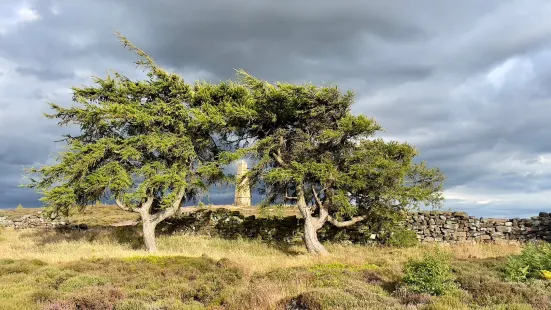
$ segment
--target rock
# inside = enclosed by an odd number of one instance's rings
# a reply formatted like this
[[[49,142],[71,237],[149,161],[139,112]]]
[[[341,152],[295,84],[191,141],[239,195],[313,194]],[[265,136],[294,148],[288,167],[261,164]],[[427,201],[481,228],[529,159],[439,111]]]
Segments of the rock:
[[[511,231],[511,227],[502,226],[498,226],[494,229],[496,229],[496,232],[509,232]]]

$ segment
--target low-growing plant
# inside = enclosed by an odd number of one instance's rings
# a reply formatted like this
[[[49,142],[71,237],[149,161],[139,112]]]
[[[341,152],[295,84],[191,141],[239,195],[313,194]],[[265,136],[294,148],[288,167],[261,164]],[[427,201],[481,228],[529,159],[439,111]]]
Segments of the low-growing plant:
[[[508,280],[519,282],[525,281],[529,279],[545,278],[545,271],[551,270],[551,244],[547,243],[539,243],[537,244],[531,244],[525,247],[521,254],[512,256],[508,260],[504,268],[505,275]]]
[[[404,248],[418,246],[419,242],[417,235],[414,231],[403,228],[398,228],[392,232],[388,238],[385,243],[390,246],[397,247],[402,247]]]
[[[452,290],[455,286],[455,278],[452,272],[450,264],[450,256],[443,252],[438,251],[434,253],[426,254],[421,260],[409,260],[404,267],[405,274],[403,278],[403,281],[407,289],[415,293],[425,293],[433,295],[442,295]]]
[[[547,280],[551,280],[551,271],[545,270],[541,270],[542,277]]]

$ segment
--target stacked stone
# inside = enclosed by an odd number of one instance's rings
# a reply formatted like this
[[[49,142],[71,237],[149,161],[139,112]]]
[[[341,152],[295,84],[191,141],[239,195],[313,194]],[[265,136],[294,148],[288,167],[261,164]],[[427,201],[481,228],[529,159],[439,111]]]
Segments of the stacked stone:
[[[7,217],[1,216],[0,217],[0,227],[4,227],[11,226],[13,225],[13,221],[9,220]]]
[[[542,240],[551,241],[551,214],[546,212],[540,212],[538,216],[531,217],[529,220],[520,220],[519,223],[525,227],[524,234],[525,240]]]
[[[15,229],[36,228],[43,227],[41,228],[63,227],[69,225],[66,221],[53,220],[47,219],[41,216],[41,211],[39,211],[35,214],[24,215],[18,218],[10,219],[4,216],[0,217],[0,227],[12,227]]]
[[[529,219],[509,219],[511,220],[477,218],[462,212],[449,212],[429,211],[427,212],[417,212],[409,214],[406,221],[406,226],[417,234],[419,240],[423,242],[450,242],[479,241],[518,240],[518,241],[539,240],[551,240],[551,217],[549,213],[542,212],[539,216],[536,216]]]

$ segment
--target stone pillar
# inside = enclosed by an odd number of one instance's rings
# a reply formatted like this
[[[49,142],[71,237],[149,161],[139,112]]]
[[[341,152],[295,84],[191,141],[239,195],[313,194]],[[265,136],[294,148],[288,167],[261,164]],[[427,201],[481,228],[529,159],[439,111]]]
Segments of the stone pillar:
[[[241,180],[240,184],[236,184],[235,199],[234,204],[237,206],[251,206],[251,199],[249,179],[246,177]],[[242,176],[246,174],[248,170],[246,162],[242,160],[238,163],[237,168],[237,181],[239,181]]]

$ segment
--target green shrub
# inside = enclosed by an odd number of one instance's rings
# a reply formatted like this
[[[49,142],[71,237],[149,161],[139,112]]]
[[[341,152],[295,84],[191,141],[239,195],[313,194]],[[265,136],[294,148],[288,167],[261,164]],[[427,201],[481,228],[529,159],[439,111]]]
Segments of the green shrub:
[[[505,265],[504,270],[506,278],[512,281],[521,282],[531,279],[538,278],[543,278],[543,273],[541,272],[551,270],[551,244],[545,243],[541,243],[539,244],[532,244],[525,247],[521,254],[512,256],[510,257]]]
[[[407,289],[415,293],[425,293],[433,295],[442,295],[449,291],[455,287],[454,279],[455,279],[450,266],[450,256],[441,252],[437,252],[433,254],[428,254],[419,260],[409,260],[406,264],[404,270],[405,274],[403,280]]]
[[[414,231],[402,228],[397,228],[390,236],[386,242],[387,245],[395,247],[413,247],[418,245],[419,241],[417,235]]]

